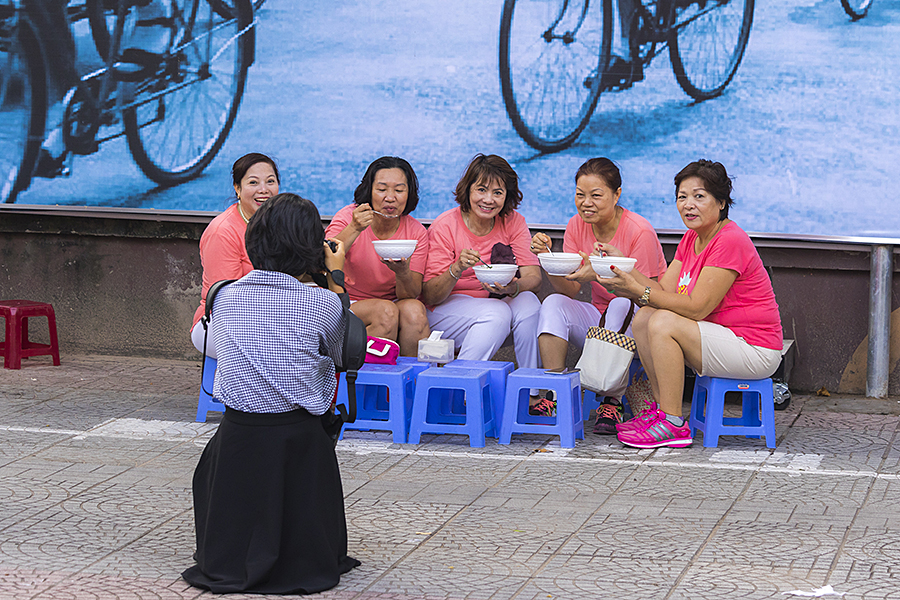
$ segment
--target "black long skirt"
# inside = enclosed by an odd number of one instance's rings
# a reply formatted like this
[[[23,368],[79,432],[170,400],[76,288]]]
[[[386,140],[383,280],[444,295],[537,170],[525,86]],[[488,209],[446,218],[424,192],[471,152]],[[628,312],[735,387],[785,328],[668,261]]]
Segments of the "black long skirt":
[[[330,589],[339,583],[340,575],[359,565],[359,561],[347,556],[347,534],[342,488],[337,460],[332,441],[324,431],[321,419],[302,409],[280,414],[253,414],[227,409],[219,428],[204,450],[193,477],[194,508],[197,544],[196,565],[183,572],[184,579],[193,586],[217,593],[308,594]]]

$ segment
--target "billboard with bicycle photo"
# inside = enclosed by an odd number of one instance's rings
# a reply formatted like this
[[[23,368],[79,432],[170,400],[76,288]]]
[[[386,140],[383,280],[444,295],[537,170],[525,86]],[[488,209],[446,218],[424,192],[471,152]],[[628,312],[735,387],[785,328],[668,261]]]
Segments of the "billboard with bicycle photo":
[[[402,156],[414,166],[421,186],[416,218],[431,219],[453,205],[453,187],[474,153],[504,155],[519,174],[524,198],[519,210],[531,224],[564,224],[573,213],[574,172],[588,157],[607,156],[620,166],[623,178],[621,203],[660,228],[684,228],[674,208],[673,175],[697,157],[721,161],[735,178],[735,220],[750,231],[792,234],[896,237],[900,218],[892,208],[898,143],[897,7],[868,0],[758,4],[753,0],[545,0],[350,2],[252,0],[0,0],[0,203],[219,212],[233,202],[230,163],[249,151],[265,152],[279,162],[283,189],[310,198],[326,216],[349,204],[367,164],[381,155]]]

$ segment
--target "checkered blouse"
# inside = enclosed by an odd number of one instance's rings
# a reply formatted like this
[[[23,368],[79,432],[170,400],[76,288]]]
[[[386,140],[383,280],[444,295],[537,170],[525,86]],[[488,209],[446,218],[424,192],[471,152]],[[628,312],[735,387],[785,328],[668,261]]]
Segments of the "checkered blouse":
[[[216,325],[213,329],[218,357],[214,395],[228,407],[245,412],[262,413],[286,412],[301,407],[316,415],[322,415],[330,406],[336,386],[334,358],[340,356],[346,326],[339,297],[331,291],[305,285],[293,277],[279,272],[255,270],[239,280],[222,288],[215,299],[212,318]]]

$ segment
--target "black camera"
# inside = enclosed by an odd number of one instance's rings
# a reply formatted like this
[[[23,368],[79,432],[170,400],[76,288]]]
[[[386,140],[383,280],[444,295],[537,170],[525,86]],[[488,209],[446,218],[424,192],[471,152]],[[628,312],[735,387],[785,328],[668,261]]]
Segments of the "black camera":
[[[332,253],[336,253],[338,251],[338,247],[337,243],[331,240],[325,240],[328,245]]]

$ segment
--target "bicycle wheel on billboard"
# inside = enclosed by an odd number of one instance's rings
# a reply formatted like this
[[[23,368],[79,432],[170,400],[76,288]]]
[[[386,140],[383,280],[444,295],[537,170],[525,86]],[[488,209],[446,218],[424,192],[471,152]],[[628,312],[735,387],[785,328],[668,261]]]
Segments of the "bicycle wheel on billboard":
[[[872,3],[872,0],[841,0],[841,4],[847,14],[854,21],[865,17]]]
[[[700,0],[678,5],[676,25],[669,37],[669,53],[676,80],[685,92],[694,99],[700,101],[720,95],[731,81],[740,65],[748,40],[752,24],[754,5],[754,0]]]
[[[154,182],[166,186],[182,183],[199,175],[219,152],[233,125],[242,98],[248,66],[252,63],[255,43],[250,0],[233,0],[237,10],[236,18],[222,18],[207,0],[171,0],[175,7],[173,14],[178,27],[171,48],[165,55],[160,70],[162,74],[136,84],[131,94],[133,105],[123,113],[124,128],[129,148],[137,165]]]
[[[505,0],[501,20],[499,57],[501,89],[507,113],[516,131],[527,144],[542,152],[559,151],[571,145],[588,123],[597,103],[601,90],[601,76],[609,63],[612,28],[611,0]]]
[[[0,0],[0,202],[11,203],[15,201],[17,194],[28,187],[37,160],[44,134],[47,106],[47,81],[44,61],[35,30],[27,20],[23,19],[11,0]]]

